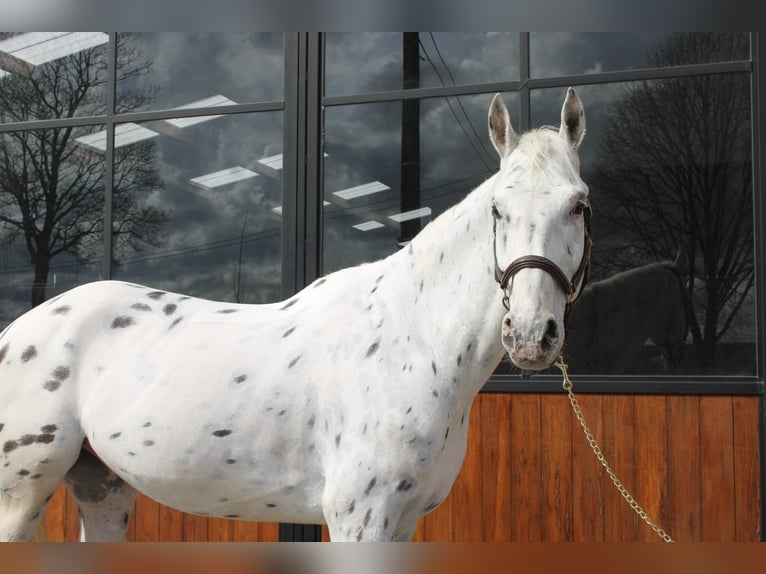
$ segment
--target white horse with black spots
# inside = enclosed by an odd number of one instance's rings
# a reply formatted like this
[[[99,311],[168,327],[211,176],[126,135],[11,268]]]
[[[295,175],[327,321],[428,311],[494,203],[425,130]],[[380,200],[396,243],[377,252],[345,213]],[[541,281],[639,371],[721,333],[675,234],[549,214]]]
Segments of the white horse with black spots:
[[[464,459],[470,404],[506,352],[523,369],[546,369],[559,354],[563,342],[565,309],[581,288],[587,244],[588,189],[579,176],[578,149],[586,126],[581,100],[570,87],[563,103],[561,129],[543,128],[517,136],[501,98],[496,94],[489,111],[489,132],[501,159],[498,172],[423,229],[408,247],[380,261],[338,271],[318,280],[284,302],[266,305],[241,305],[209,301],[123,282],[103,281],[82,285],[23,314],[0,335],[0,540],[30,540],[55,489],[65,480],[78,504],[82,540],[123,540],[137,491],[164,504],[193,514],[249,520],[328,524],[332,541],[410,540],[419,518],[438,506],[449,492]],[[504,287],[498,289],[495,267],[519,260],[512,272],[496,271]]]

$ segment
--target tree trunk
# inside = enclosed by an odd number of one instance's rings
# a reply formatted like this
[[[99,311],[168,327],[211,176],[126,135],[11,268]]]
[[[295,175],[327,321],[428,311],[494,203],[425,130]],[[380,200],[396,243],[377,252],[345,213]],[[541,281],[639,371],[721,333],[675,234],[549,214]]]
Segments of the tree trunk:
[[[41,254],[39,252],[35,260],[35,273],[31,296],[31,305],[33,308],[42,303],[46,300],[46,291],[49,272],[50,259],[47,254]]]

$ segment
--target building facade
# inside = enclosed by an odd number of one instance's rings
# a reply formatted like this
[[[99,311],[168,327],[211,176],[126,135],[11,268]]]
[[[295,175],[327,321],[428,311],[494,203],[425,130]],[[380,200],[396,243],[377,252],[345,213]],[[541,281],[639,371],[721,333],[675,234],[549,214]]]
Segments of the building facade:
[[[24,311],[72,287],[93,280],[120,279],[205,298],[244,303],[277,302],[334,270],[385,257],[406,245],[419,230],[497,170],[499,161],[487,135],[487,109],[494,93],[502,93],[517,131],[557,124],[565,89],[574,85],[585,105],[588,130],[581,148],[581,171],[593,201],[593,272],[589,290],[572,312],[567,350],[575,384],[606,453],[615,456],[641,502],[684,540],[758,540],[763,534],[764,345],[763,186],[766,80],[764,41],[757,33],[2,33],[0,37],[0,324],[3,328]],[[452,497],[422,523],[416,537],[423,540],[641,540],[646,534],[623,504],[585,447],[555,373],[525,374],[502,362],[476,402],[467,461]],[[134,539],[315,539],[323,535],[318,527],[237,524],[178,515],[142,499],[131,531]],[[73,538],[71,504],[60,494],[48,519],[56,536]]]

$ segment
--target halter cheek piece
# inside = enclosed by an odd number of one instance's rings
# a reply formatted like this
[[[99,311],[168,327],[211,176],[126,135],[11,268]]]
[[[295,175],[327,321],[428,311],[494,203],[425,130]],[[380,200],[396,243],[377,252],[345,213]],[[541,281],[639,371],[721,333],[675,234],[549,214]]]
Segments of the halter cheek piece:
[[[495,279],[499,284],[503,292],[503,305],[509,310],[509,291],[508,286],[512,278],[522,269],[533,268],[541,269],[550,275],[566,294],[566,302],[564,318],[565,326],[567,322],[572,303],[579,297],[588,280],[590,274],[592,243],[590,236],[590,227],[591,209],[589,204],[583,208],[584,228],[584,247],[582,259],[577,269],[570,280],[558,265],[549,259],[536,255],[529,255],[520,257],[510,263],[504,271],[499,267],[496,248],[496,217],[493,216],[493,244],[495,264]]]

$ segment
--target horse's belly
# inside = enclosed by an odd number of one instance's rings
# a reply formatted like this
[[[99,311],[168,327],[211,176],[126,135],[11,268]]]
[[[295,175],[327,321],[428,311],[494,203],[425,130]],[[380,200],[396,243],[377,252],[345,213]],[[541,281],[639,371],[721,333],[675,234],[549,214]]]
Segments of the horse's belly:
[[[143,439],[126,448],[117,446],[120,436],[107,444],[102,440],[93,445],[94,449],[107,465],[140,492],[166,505],[189,513],[264,521],[322,522],[321,501],[324,482],[321,470],[311,457],[296,454],[306,454],[300,445],[288,439],[279,444],[287,450],[277,452],[274,443],[270,448],[261,441],[234,443],[218,448],[200,439],[199,444],[192,441]]]

